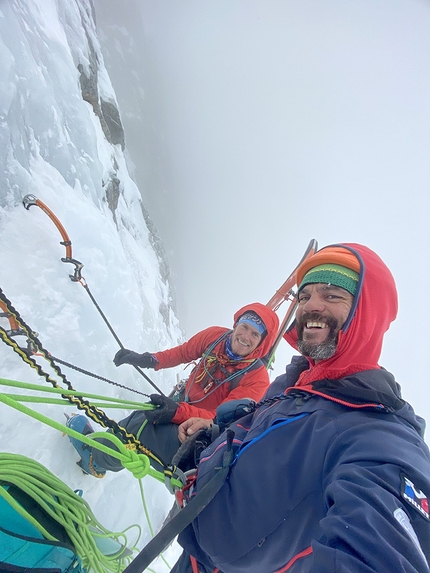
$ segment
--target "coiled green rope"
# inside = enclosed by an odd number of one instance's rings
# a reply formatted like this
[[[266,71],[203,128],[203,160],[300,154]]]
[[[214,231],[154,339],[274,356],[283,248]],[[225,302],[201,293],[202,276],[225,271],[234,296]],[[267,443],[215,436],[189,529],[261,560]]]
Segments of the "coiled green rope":
[[[73,491],[58,478],[38,462],[18,454],[0,453],[0,480],[4,483],[14,485],[36,501],[43,509],[48,514],[64,528],[74,546],[76,553],[80,558],[85,569],[94,571],[94,573],[120,573],[132,559],[132,552],[137,551],[137,547],[127,548],[127,538],[126,533],[133,528],[137,528],[138,533],[135,546],[140,536],[140,527],[136,525],[131,526],[121,533],[113,533],[104,528],[96,519],[86,501]],[[0,486],[0,495],[21,515],[31,523],[48,540],[56,540],[53,536],[40,525],[4,488]],[[101,552],[96,543],[96,538],[108,538],[118,543],[118,552],[111,555],[105,555]]]

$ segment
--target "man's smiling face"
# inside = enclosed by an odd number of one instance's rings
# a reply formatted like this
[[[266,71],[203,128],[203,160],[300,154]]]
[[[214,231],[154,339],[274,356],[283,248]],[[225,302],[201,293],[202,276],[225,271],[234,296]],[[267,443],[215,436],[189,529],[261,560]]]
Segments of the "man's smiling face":
[[[298,348],[302,354],[309,357],[317,362],[329,358],[334,355],[337,345],[338,333],[347,319],[354,299],[353,295],[343,288],[324,283],[308,284],[301,289],[298,295],[299,306],[296,315],[296,327],[298,335]]]
[[[234,329],[231,338],[231,347],[234,353],[240,356],[246,356],[254,351],[262,340],[262,337],[258,330],[248,323],[246,322],[240,322]]]

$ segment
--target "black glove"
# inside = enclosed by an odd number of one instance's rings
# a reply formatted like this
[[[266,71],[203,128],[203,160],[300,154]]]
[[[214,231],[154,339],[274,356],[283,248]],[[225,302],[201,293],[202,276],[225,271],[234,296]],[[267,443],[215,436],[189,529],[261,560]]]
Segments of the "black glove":
[[[116,354],[113,360],[114,364],[118,366],[126,363],[144,368],[155,368],[158,363],[154,356],[147,352],[140,354],[130,350],[122,348]]]
[[[153,410],[145,410],[146,417],[150,423],[157,424],[165,424],[170,423],[175,414],[178,407],[178,404],[171,399],[165,396],[158,394],[151,394],[150,397],[151,403],[158,406],[158,407]]]
[[[197,467],[202,451],[210,445],[219,434],[219,430],[218,426],[213,424],[211,427],[200,430],[191,436],[181,445],[172,459],[172,464],[178,467],[184,472],[188,471]]]

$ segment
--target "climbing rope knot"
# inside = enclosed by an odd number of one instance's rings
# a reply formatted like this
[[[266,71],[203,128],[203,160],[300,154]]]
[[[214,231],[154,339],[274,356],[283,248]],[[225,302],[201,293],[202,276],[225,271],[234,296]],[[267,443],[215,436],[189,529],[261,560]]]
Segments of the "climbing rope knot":
[[[150,463],[149,459],[146,455],[142,454],[138,454],[134,451],[127,450],[124,454],[124,459],[121,464],[128,470],[132,473],[135,478],[140,479],[144,477],[148,474],[150,467]]]

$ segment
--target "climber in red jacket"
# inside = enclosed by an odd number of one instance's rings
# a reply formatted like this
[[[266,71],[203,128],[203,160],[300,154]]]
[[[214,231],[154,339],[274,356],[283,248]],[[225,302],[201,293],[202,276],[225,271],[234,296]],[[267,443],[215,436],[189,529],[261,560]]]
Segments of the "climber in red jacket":
[[[163,351],[153,353],[145,352],[141,354],[127,349],[120,349],[114,357],[115,365],[129,364],[159,370],[198,360],[182,390],[173,392],[170,398],[156,393],[150,396],[151,403],[158,407],[153,410],[135,411],[118,424],[139,438],[141,443],[159,455],[164,461],[169,462],[181,444],[197,431],[211,426],[217,406],[225,402],[244,398],[259,401],[269,386],[269,377],[263,358],[268,354],[277,333],[279,321],[275,312],[261,303],[253,303],[242,308],[235,313],[233,330],[224,327],[212,326],[198,333],[182,345]],[[124,468],[119,461],[96,448],[92,448],[90,459],[84,471],[101,478],[107,470],[118,471]],[[98,438],[103,444],[113,447],[111,441]],[[88,422],[85,433],[91,432],[92,428]],[[157,462],[152,461],[157,470]]]

